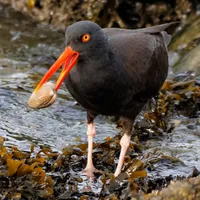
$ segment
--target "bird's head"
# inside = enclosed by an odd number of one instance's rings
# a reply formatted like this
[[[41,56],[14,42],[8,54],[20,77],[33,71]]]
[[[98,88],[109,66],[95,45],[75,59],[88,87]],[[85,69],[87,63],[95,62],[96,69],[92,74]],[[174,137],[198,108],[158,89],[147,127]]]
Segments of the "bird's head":
[[[67,28],[65,35],[66,39],[66,44],[72,48],[72,49],[80,54],[80,57],[84,57],[86,56],[91,58],[91,57],[101,53],[101,49],[105,49],[104,48],[107,43],[107,37],[102,30],[100,26],[93,22],[89,21],[82,21],[75,23]]]
[[[93,59],[99,55],[99,57],[104,50],[107,43],[107,37],[102,30],[100,26],[99,26],[95,23],[88,21],[81,21],[76,23],[75,23],[67,28],[65,35],[66,39],[66,48],[64,51],[48,71],[37,86],[34,92],[37,92],[46,81],[63,65],[63,68],[61,73],[57,81],[55,86],[56,90],[56,92],[67,75],[73,67],[77,62],[78,61],[82,59]]]

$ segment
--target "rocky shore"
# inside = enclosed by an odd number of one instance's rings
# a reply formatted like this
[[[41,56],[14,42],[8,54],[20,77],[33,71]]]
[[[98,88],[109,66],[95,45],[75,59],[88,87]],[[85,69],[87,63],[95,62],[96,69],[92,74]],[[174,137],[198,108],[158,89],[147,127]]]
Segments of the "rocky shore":
[[[23,13],[31,18],[35,21],[41,23],[49,24],[56,28],[61,29],[65,29],[69,25],[76,21],[83,20],[91,20],[98,23],[101,27],[126,27],[128,28],[145,27],[157,24],[164,23],[172,21],[179,21],[184,19],[192,13],[196,12],[197,6],[197,1],[193,0],[168,1],[166,2],[164,1],[154,0],[146,2],[142,0],[138,1],[126,0],[121,1],[115,0],[85,0],[87,1],[77,0],[70,1],[62,0],[44,0],[46,1],[38,0],[0,0],[0,3],[6,4],[12,6],[16,10]]]

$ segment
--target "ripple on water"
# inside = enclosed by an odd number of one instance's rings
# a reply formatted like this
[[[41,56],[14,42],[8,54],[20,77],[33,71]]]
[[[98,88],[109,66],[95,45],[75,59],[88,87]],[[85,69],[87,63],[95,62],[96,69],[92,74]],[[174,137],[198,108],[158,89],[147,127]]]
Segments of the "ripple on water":
[[[0,132],[1,135],[14,138],[15,140],[13,144],[15,145],[16,143],[24,149],[24,141],[28,141],[40,145],[46,144],[58,150],[62,148],[67,145],[73,144],[77,144],[77,138],[80,138],[81,141],[86,142],[86,134],[85,111],[80,110],[73,106],[75,102],[70,102],[60,98],[58,98],[57,102],[50,108],[45,109],[41,110],[32,110],[27,107],[27,100],[30,94],[24,92],[12,91],[5,89],[0,89],[0,106],[1,112],[0,119],[1,123]],[[114,135],[116,132],[114,125],[110,124],[106,125],[100,121],[101,122],[97,122],[97,132],[99,133],[97,137],[97,141],[102,141],[105,136],[110,135]],[[10,142],[14,140],[12,139]]]
[[[156,171],[154,172],[158,175],[167,176],[177,174],[175,175],[183,176],[191,174],[193,168],[196,167],[199,171],[200,169],[200,136],[198,133],[200,128],[199,126],[195,126],[194,130],[188,129],[183,120],[181,124],[172,131],[172,133],[169,133],[165,135],[159,140],[149,140],[148,143],[147,151],[152,151],[156,148],[165,154],[171,156],[175,157],[179,159],[182,161],[182,165],[177,164],[179,165],[172,167],[168,167],[167,163],[156,166]],[[191,124],[195,124],[198,119],[191,120]]]

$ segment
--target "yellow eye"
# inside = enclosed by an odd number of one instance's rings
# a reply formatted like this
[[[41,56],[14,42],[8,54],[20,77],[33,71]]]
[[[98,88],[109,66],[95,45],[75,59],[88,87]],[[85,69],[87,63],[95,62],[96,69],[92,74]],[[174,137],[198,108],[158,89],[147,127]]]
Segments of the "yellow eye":
[[[82,42],[88,42],[89,41],[91,36],[89,35],[91,34],[84,34],[81,38]]]

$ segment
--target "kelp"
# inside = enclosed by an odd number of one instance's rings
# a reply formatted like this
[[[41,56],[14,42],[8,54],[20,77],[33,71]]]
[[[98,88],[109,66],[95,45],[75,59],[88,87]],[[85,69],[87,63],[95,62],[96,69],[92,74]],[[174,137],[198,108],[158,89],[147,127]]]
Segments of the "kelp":
[[[92,197],[99,198],[113,198],[113,195],[125,197],[129,197],[136,194],[140,188],[142,184],[137,183],[137,180],[147,177],[147,168],[153,163],[157,162],[160,159],[176,160],[175,158],[166,156],[160,153],[154,152],[152,153],[153,157],[149,154],[145,155],[140,154],[138,158],[130,154],[134,149],[134,145],[132,144],[129,151],[129,155],[126,156],[123,172],[116,178],[113,176],[115,161],[111,158],[116,158],[119,153],[119,138],[118,138],[108,140],[106,138],[106,142],[101,144],[96,144],[94,156],[95,165],[104,172],[101,174],[96,174],[96,178],[101,182],[101,190],[98,194],[92,191],[91,188],[82,188],[82,193],[79,185],[86,181],[81,175],[81,171],[84,169],[86,162],[86,145],[73,146],[73,147],[66,149],[65,148],[61,154],[54,152],[47,148],[41,148],[40,152],[35,152],[33,146],[31,146],[30,152],[23,152],[16,148],[17,147],[9,148],[4,146],[3,142],[1,144],[0,154],[1,158],[0,183],[0,193],[2,199],[21,199],[22,197],[26,199],[66,199],[74,197],[79,197],[83,199]],[[1,136],[1,141],[4,140]]]
[[[178,74],[173,78],[166,80],[161,89],[159,93],[158,97],[156,97],[156,105],[154,105],[155,109],[151,112],[147,112],[143,115],[147,120],[166,131],[167,125],[166,121],[169,120],[169,116],[171,118],[178,116],[193,117],[197,117],[199,109],[200,97],[200,90],[199,77],[194,78],[194,73],[190,72],[184,72],[186,73],[182,73]]]
[[[44,198],[53,196],[53,181],[51,177],[52,176],[48,176],[44,169],[44,166],[47,159],[49,159],[49,154],[45,155],[41,155],[41,152],[45,152],[43,150],[39,151],[35,156],[32,155],[34,147],[31,146],[30,152],[23,152],[18,149],[19,148],[13,147],[9,149],[3,145],[4,140],[1,136],[0,153],[0,162],[1,166],[0,171],[0,189],[1,199],[7,198],[12,199],[21,199],[22,196],[29,199],[34,199],[39,197]]]

